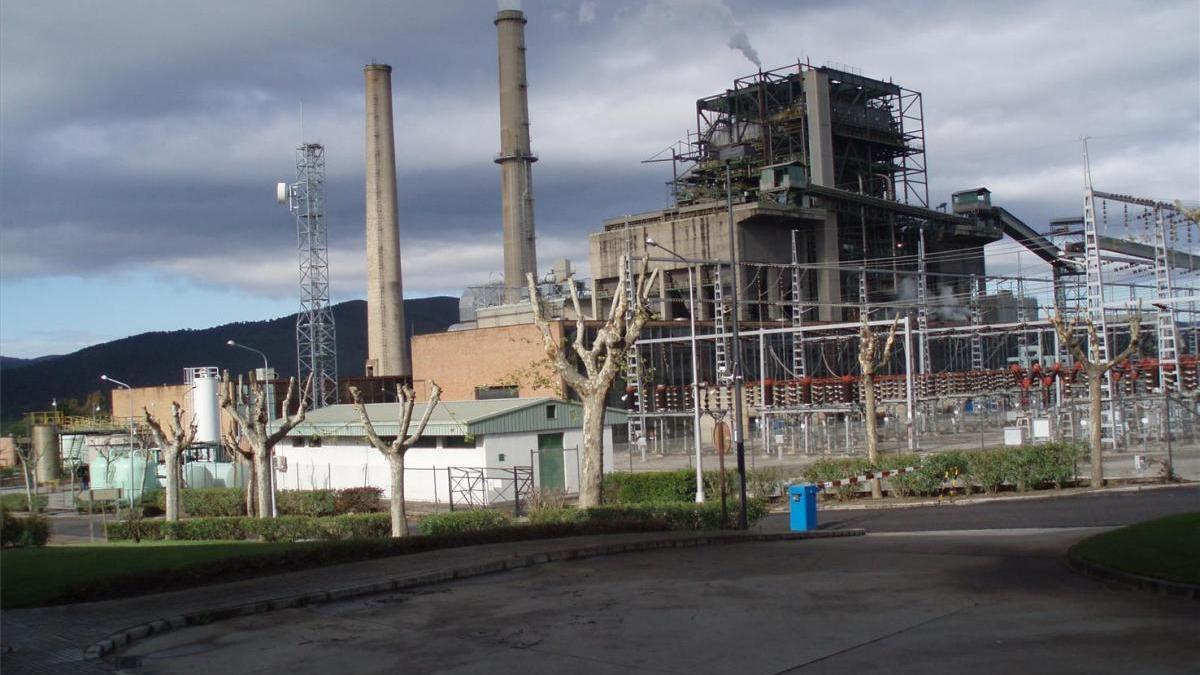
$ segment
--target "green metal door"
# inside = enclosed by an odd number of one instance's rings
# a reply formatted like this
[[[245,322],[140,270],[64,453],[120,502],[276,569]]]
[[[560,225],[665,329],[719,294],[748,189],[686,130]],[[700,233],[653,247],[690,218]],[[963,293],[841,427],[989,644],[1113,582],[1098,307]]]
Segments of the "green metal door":
[[[563,433],[558,433],[538,434],[538,469],[540,481],[539,490],[561,490],[565,489],[563,450]]]

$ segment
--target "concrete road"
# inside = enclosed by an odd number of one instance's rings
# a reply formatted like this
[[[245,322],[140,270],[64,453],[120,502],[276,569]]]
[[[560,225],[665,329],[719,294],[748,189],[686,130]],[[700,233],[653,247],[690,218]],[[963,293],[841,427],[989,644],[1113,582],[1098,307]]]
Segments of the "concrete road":
[[[642,553],[551,564],[409,592],[262,615],[178,631],[135,643],[112,665],[136,673],[209,673],[215,666],[232,672],[595,673],[653,673],[914,672],[918,671],[1027,672],[1200,673],[1200,602],[1110,588],[1068,570],[1063,559],[1067,546],[1102,527],[1065,527],[1036,530],[982,529],[977,526],[1010,527],[1013,519],[1084,523],[1197,509],[1195,488],[1163,491],[1012,503],[1020,506],[986,512],[1002,504],[879,513],[873,517],[881,533],[856,538],[719,546]],[[923,518],[940,532],[890,532]],[[967,512],[972,532],[961,532],[955,512]]]

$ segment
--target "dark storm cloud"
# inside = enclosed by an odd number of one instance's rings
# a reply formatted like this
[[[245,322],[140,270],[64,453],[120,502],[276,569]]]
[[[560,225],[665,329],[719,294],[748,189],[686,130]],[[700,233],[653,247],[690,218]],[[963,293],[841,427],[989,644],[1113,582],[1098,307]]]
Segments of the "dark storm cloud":
[[[0,6],[0,163],[4,206],[0,216],[0,275],[8,279],[137,265],[176,271],[197,283],[232,284],[257,292],[284,292],[294,280],[290,216],[273,202],[273,182],[292,178],[302,99],[306,138],[326,143],[329,165],[328,204],[334,280],[352,295],[361,277],[362,168],[362,64],[374,60],[393,64],[402,230],[407,255],[476,245],[473,255],[446,261],[447,270],[406,262],[406,289],[452,289],[454,274],[474,278],[498,270],[499,220],[495,43],[492,2],[378,2],[214,2],[6,3]],[[586,236],[605,218],[663,206],[669,164],[638,164],[694,127],[694,100],[721,91],[754,67],[725,45],[740,29],[769,68],[801,59],[847,62],[924,92],[932,204],[947,200],[949,190],[986,184],[1037,224],[1078,207],[1078,134],[1097,134],[1097,175],[1126,191],[1194,199],[1200,46],[1195,3],[1119,4],[818,3],[669,0],[584,3],[527,1],[530,88],[540,260],[559,254],[586,259]],[[232,266],[256,255],[279,261],[250,273]]]

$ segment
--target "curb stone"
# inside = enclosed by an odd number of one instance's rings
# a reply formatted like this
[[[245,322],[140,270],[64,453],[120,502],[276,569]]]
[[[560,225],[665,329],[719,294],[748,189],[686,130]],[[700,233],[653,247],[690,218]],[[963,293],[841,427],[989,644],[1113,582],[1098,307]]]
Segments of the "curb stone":
[[[420,572],[376,582],[320,591],[313,591],[252,603],[204,610],[138,624],[117,632],[86,647],[83,651],[84,662],[101,659],[137,640],[175,629],[283,609],[291,609],[452,581],[553,562],[630,552],[638,552],[668,548],[688,548],[709,545],[828,538],[866,535],[863,529],[773,533],[721,534],[693,537],[665,538],[623,543],[605,544],[540,552],[475,563],[449,569]]]
[[[1085,576],[1092,577],[1105,581],[1112,582],[1138,590],[1151,591],[1162,595],[1179,596],[1200,601],[1200,586],[1179,582],[1175,582],[1122,571],[1089,561],[1076,555],[1073,549],[1068,552],[1067,559],[1068,567]]]

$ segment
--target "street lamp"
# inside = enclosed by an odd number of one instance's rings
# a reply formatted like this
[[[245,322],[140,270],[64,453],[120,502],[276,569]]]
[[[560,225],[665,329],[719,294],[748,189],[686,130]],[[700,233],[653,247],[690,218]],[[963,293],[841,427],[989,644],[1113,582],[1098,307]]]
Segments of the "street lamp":
[[[131,395],[129,403],[130,407],[129,424],[129,476],[130,480],[129,491],[129,506],[131,515],[134,507],[134,488],[135,482],[134,461],[134,430],[135,418],[133,412],[133,400]],[[123,382],[102,374],[100,379],[131,391],[133,387]]]
[[[736,239],[729,158],[725,157],[725,181],[728,215],[728,226],[731,266],[731,292],[732,314],[731,326],[732,356],[732,370],[734,402],[734,416],[732,432],[735,447],[740,486],[739,528],[744,530],[748,529],[743,412],[743,391],[739,323],[740,312],[738,295],[739,277],[739,247]]]
[[[237,342],[230,338],[225,342],[228,346],[240,348],[257,354],[263,358],[262,388],[267,410],[267,421],[269,422],[274,419],[274,385],[268,381],[269,366],[266,354],[260,350]],[[268,464],[267,476],[259,478],[269,481],[272,517],[277,517],[275,469],[273,461]]]
[[[664,251],[683,262],[687,266],[689,291],[689,313],[693,403],[693,427],[696,458],[696,484],[695,503],[703,503],[705,499],[704,494],[702,460],[700,420],[700,405],[695,317],[696,309],[692,267],[688,261],[676,252],[656,242],[651,237],[645,237],[645,243],[649,246],[654,246]]]

